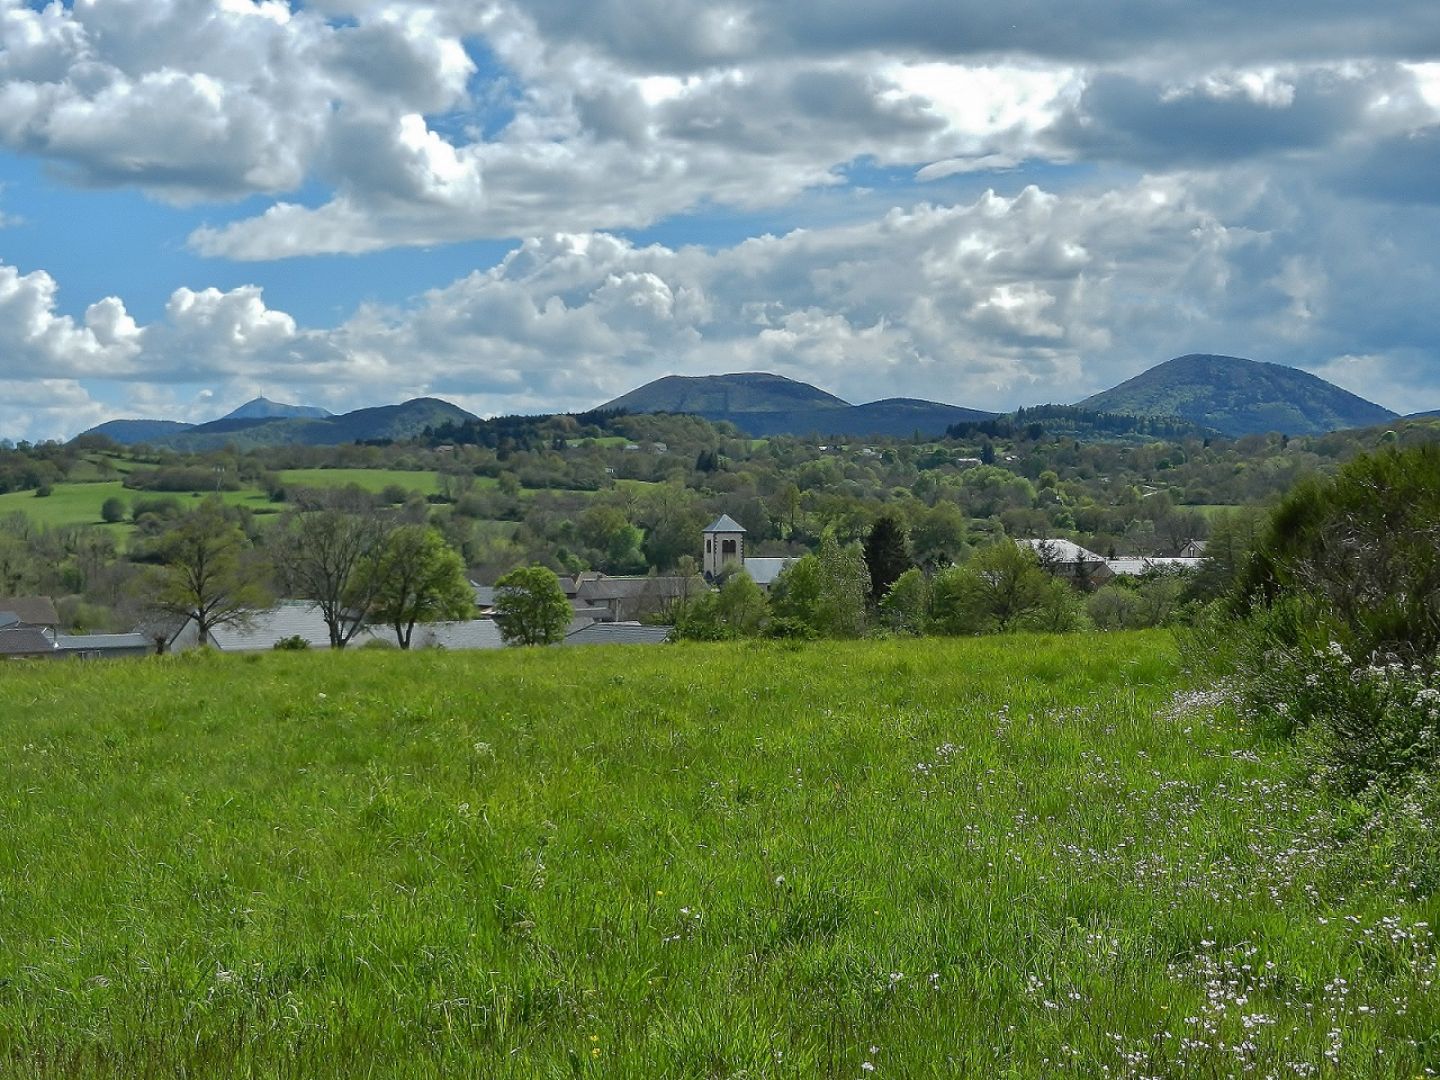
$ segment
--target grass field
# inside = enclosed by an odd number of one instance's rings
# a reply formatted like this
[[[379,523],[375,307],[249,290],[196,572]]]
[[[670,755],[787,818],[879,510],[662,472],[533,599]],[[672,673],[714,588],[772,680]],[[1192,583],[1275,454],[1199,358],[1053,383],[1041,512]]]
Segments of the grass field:
[[[559,1077],[1024,1077],[1417,1076],[1440,1066],[1434,900],[1385,867],[1386,856],[1339,843],[1344,821],[1279,749],[1254,745],[1223,718],[1177,697],[1173,645],[1163,634],[884,643],[543,650],[485,654],[292,654],[4,668],[0,692],[0,1072],[16,1076]]]
[[[377,494],[392,485],[428,496],[439,492],[438,476],[434,472],[370,469],[297,469],[283,471],[278,475],[284,484],[320,488],[339,487],[354,484],[371,493]],[[492,478],[476,478],[478,486],[493,486],[497,482]]]
[[[0,494],[0,517],[16,511],[24,513],[38,524],[51,528],[102,523],[101,509],[107,498],[118,497],[125,504],[127,516],[135,498],[160,498],[173,497],[184,505],[187,500],[199,501],[207,492],[143,492],[125,488],[119,480],[90,483],[63,483],[54,485],[52,495],[41,498],[31,491]],[[222,498],[229,504],[247,506],[259,513],[276,512],[279,508],[256,488],[222,493]],[[115,526],[123,532],[128,532],[128,526]]]
[[[188,498],[200,498],[208,492],[143,492],[125,488],[120,480],[54,484],[52,495],[43,498],[30,491],[0,494],[0,517],[16,511],[24,513],[37,523],[50,528],[101,523],[101,507],[109,497],[119,497],[128,509],[137,497],[174,497],[182,502]],[[279,475],[285,484],[322,488],[357,484],[366,491],[378,493],[391,484],[427,496],[438,492],[438,476],[433,472],[351,469],[286,470]],[[282,508],[268,499],[264,492],[253,488],[220,493],[227,503],[249,507],[258,513],[275,513]],[[493,485],[494,479],[478,478],[477,483]]]

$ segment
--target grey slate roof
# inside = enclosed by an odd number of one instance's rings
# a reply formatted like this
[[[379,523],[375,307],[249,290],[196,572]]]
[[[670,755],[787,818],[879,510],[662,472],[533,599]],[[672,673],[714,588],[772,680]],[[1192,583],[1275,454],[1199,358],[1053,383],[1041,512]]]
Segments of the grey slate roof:
[[[1017,545],[1028,548],[1043,558],[1047,558],[1057,564],[1070,564],[1085,563],[1096,564],[1106,562],[1101,556],[1068,540],[1056,539],[1017,539]]]
[[[308,642],[312,648],[328,648],[330,643],[328,630],[318,607],[306,601],[284,601],[271,609],[255,612],[249,626],[228,626],[216,628],[211,634],[211,644],[220,651],[237,652],[270,650],[278,640],[299,636]],[[366,635],[363,629],[352,641],[352,646],[362,644]]]
[[[53,602],[47,597],[0,597],[0,612],[9,612],[17,615],[21,623],[30,626],[55,627],[59,625],[60,620]]]
[[[702,532],[707,534],[714,533],[746,533],[746,529],[727,514],[722,514],[718,519]]]
[[[149,637],[140,633],[119,634],[57,635],[56,644],[61,651],[74,652],[113,652],[119,654],[127,654],[137,652],[149,653],[153,648],[153,643]]]
[[[17,657],[47,655],[55,653],[55,643],[38,629],[28,628],[0,629],[0,656]]]
[[[15,613],[7,611],[0,611],[0,629],[12,627],[18,627],[20,623],[19,617]]]
[[[680,576],[616,576],[581,582],[578,588],[577,599],[587,602],[639,598],[673,599],[682,595],[690,582]]]
[[[798,561],[799,557],[766,557],[750,558],[744,559],[744,569],[755,583],[763,587],[772,584],[786,568]]]
[[[448,650],[473,650],[502,648],[504,644],[496,624],[490,619],[473,620],[416,625],[412,639],[412,649],[431,648],[442,648]]]
[[[599,623],[568,633],[562,643],[567,645],[620,644],[662,644],[667,640],[672,628],[661,626],[648,626],[635,623]]]

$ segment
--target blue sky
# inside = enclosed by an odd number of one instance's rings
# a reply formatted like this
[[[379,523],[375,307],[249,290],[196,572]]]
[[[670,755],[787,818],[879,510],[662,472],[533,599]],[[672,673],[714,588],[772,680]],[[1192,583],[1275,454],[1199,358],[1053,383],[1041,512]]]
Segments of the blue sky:
[[[1440,314],[1440,6],[1399,0],[1383,13],[1341,0],[1183,5],[1114,0],[862,4],[812,0],[490,0],[89,0],[73,5],[0,0],[0,438],[66,437],[116,415],[206,420],[257,394],[341,410],[436,393],[481,413],[587,408],[659,375],[766,370],[807,380],[855,401],[905,394],[988,408],[1077,399],[1185,351],[1225,352],[1304,367],[1400,412],[1440,407]]]

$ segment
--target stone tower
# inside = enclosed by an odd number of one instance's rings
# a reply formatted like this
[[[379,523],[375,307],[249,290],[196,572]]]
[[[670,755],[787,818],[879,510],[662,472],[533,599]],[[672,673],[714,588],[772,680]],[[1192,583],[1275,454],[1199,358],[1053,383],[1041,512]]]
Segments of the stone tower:
[[[722,515],[704,531],[704,546],[702,570],[706,579],[712,580],[721,575],[727,566],[733,565],[744,568],[744,544],[745,528],[727,515]]]

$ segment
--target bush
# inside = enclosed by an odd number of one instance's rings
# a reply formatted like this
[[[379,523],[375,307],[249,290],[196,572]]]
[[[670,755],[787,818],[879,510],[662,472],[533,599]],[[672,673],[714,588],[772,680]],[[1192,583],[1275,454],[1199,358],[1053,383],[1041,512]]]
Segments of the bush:
[[[1324,646],[1280,646],[1258,655],[1261,661],[1245,673],[1242,696],[1243,713],[1259,732],[1288,736],[1300,735],[1315,759],[1322,779],[1350,795],[1376,787],[1390,787],[1412,773],[1429,771],[1440,755],[1440,676],[1426,666],[1393,660],[1384,664],[1356,662],[1337,641]]]
[[[103,502],[100,513],[102,521],[111,524],[119,523],[126,518],[126,508],[123,500],[112,495]]]
[[[277,651],[295,651],[308,650],[310,646],[308,640],[298,634],[276,640],[272,648]]]
[[[1238,608],[1246,612],[1286,602],[1300,607],[1299,626],[1318,625],[1356,657],[1394,655],[1428,664],[1440,648],[1440,446],[1426,445],[1403,450],[1390,450],[1357,458],[1333,478],[1304,481],[1277,508],[1242,576]]]
[[[1322,777],[1349,794],[1408,783],[1435,764],[1440,692],[1436,650],[1440,645],[1440,447],[1424,446],[1357,458],[1333,478],[1304,481],[1277,507],[1241,576],[1233,606],[1243,617],[1223,626],[1206,619],[1192,634],[1188,652],[1207,640],[1217,648],[1212,670],[1228,662],[1238,677],[1243,712],[1260,733],[1301,738]]]

